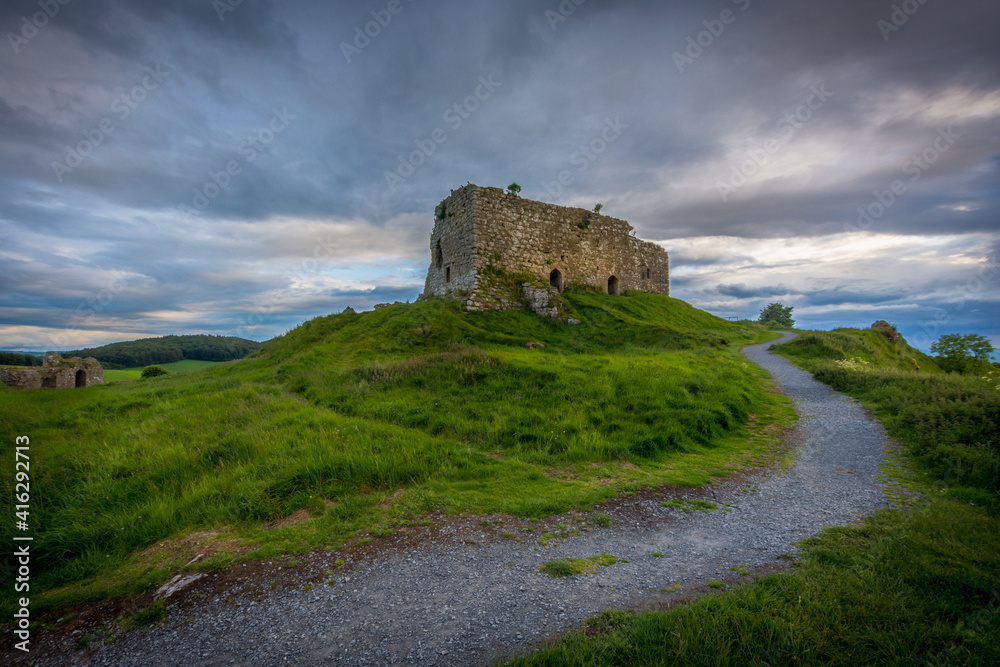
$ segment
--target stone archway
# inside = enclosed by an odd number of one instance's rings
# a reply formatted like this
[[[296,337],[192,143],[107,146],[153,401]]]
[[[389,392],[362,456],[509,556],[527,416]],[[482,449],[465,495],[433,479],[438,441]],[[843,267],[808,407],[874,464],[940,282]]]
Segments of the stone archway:
[[[550,279],[550,286],[556,288],[558,292],[562,293],[564,289],[564,280],[562,274],[558,269],[554,269],[550,274],[549,281]]]
[[[86,372],[83,370],[77,370],[75,377],[75,387],[78,388],[87,386],[87,381]]]
[[[619,296],[619,283],[618,278],[612,275],[608,280],[607,293],[612,296]]]

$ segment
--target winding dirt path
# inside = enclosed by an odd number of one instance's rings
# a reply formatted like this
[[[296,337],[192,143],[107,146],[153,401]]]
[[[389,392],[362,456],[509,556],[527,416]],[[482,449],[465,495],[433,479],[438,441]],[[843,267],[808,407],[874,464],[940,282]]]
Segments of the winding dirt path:
[[[134,633],[81,654],[70,637],[30,657],[40,665],[279,665],[409,663],[432,664],[491,664],[497,656],[518,653],[606,608],[643,606],[704,592],[708,578],[734,582],[740,577],[729,569],[744,562],[750,571],[775,564],[779,555],[796,553],[793,544],[829,526],[846,524],[889,504],[879,477],[887,436],[858,404],[819,383],[761,345],[745,348],[745,357],[769,370],[784,392],[794,400],[801,417],[795,436],[800,445],[793,466],[783,473],[763,472],[739,476],[724,484],[685,492],[690,499],[710,499],[718,505],[714,512],[686,511],[660,505],[663,499],[651,492],[611,503],[603,510],[615,519],[610,527],[598,527],[536,551],[538,531],[519,543],[501,536],[515,527],[483,527],[479,517],[451,520],[412,546],[402,543],[354,559],[329,585],[324,574],[339,554],[322,554],[290,573],[272,565],[280,585],[270,588],[261,576],[209,578],[192,586],[164,628]],[[554,580],[536,570],[542,562],[563,557],[586,558],[603,552],[628,559],[585,576]],[[565,515],[550,522],[582,527],[581,516]],[[191,589],[205,592],[197,603],[187,597]]]

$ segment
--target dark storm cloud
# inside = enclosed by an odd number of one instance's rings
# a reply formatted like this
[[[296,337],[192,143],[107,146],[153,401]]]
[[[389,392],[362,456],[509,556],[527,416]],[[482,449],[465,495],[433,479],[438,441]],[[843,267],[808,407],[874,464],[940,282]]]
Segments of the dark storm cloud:
[[[388,24],[371,28],[385,2],[273,2],[245,0],[221,16],[209,0],[72,0],[16,50],[10,39],[40,9],[36,0],[15,0],[0,7],[0,242],[6,323],[52,327],[118,272],[133,278],[105,312],[110,323],[150,331],[228,326],[270,299],[282,304],[258,330],[265,337],[316,312],[412,297],[420,289],[432,208],[452,187],[520,182],[527,197],[590,207],[602,201],[606,211],[631,221],[641,236],[666,243],[707,236],[773,240],[828,237],[860,229],[877,235],[964,238],[952,254],[910,259],[927,275],[949,275],[951,258],[1000,246],[1000,43],[995,37],[1000,5],[970,0],[925,2],[894,31],[878,21],[893,21],[893,3],[746,0],[675,4],[646,1],[404,2]],[[675,294],[722,305],[789,296],[817,312],[843,305],[928,303],[925,288],[810,281],[818,260],[750,253],[729,243],[673,257]],[[725,199],[719,191],[766,141],[778,138],[781,146]],[[295,277],[329,229],[334,224],[339,251],[307,278]],[[885,256],[864,251],[854,260],[830,255],[850,275],[862,275]],[[957,137],[913,178],[912,167],[948,128]],[[956,318],[997,329],[996,316],[987,308],[963,310]],[[97,135],[101,142],[66,173],[58,170],[82,144]],[[598,141],[610,123],[620,128],[612,141]],[[906,190],[885,199],[897,180]]]
[[[710,3],[678,12],[639,3],[585,3],[552,30],[544,12],[559,11],[559,3],[404,5],[404,11],[348,65],[334,43],[349,42],[354,30],[371,18],[365,8],[347,2],[322,13],[328,23],[326,61],[308,63],[309,83],[283,71],[273,101],[300,119],[262,153],[202,215],[210,217],[264,218],[276,214],[362,214],[379,223],[397,213],[419,211],[454,184],[519,178],[535,196],[545,196],[543,186],[569,167],[575,151],[594,137],[605,117],[622,115],[632,130],[566,194],[576,195],[595,188],[595,176],[617,172],[642,183],[664,166],[682,169],[721,151],[713,139],[730,119],[730,97],[774,119],[807,88],[792,82],[806,76],[846,84],[845,58],[861,59],[866,65],[824,110],[826,126],[855,126],[869,92],[888,83],[872,73],[879,61],[912,63],[910,70],[894,66],[892,85],[920,85],[928,75],[925,63],[942,59],[933,45],[947,41],[940,30],[911,39],[884,44],[874,24],[879,13],[861,2],[836,10],[817,2],[782,6],[780,11],[762,4]],[[180,206],[228,162],[242,159],[238,148],[265,125],[270,109],[260,103],[256,122],[246,106],[235,115],[199,107],[202,93],[236,106],[249,102],[227,90],[236,82],[262,90],[250,74],[255,62],[240,63],[221,47],[230,41],[254,53],[302,61],[295,49],[316,27],[300,22],[294,32],[268,3],[244,3],[220,21],[207,3],[102,3],[87,12],[65,12],[54,29],[71,28],[96,49],[111,49],[116,42],[92,26],[118,26],[135,35],[169,25],[183,35],[179,42],[126,54],[164,60],[177,77],[159,104],[164,112],[123,130],[145,151],[122,146],[115,159],[81,167],[70,187],[100,189],[132,206]],[[809,191],[751,202],[745,233],[764,235],[790,232],[829,233],[870,196],[869,188],[847,184],[824,205]],[[717,233],[734,223],[734,209],[713,198],[686,206],[659,203],[674,235]],[[724,9],[735,11],[739,19],[682,75],[677,72],[671,56]],[[387,188],[384,177],[438,127],[449,131],[448,144],[441,146],[398,191]],[[475,92],[479,76],[493,74],[503,87],[458,129],[450,129],[443,113]],[[987,58],[964,46],[961,58],[967,61],[953,80],[984,82]],[[57,145],[73,141],[86,124],[46,133]],[[936,20],[928,6],[905,29]],[[625,181],[613,179],[600,190],[621,193]],[[309,16],[308,5],[295,5],[297,17]],[[42,176],[49,166],[44,159],[33,175]],[[592,43],[602,40],[582,54],[578,42]],[[982,148],[984,143],[970,136],[967,144]],[[316,113],[321,103],[329,112],[325,118]],[[728,71],[718,72],[719,61],[730,64]],[[435,195],[422,196],[431,182]]]
[[[198,38],[234,42],[251,49],[265,51],[274,56],[296,52],[296,33],[277,15],[275,4],[268,0],[246,0],[236,4],[232,11],[219,11],[215,3],[196,0],[160,0],[153,2],[142,0],[71,0],[54,7],[52,1],[24,0],[9,0],[0,9],[0,29],[22,35],[24,21],[44,9],[51,17],[46,23],[76,35],[91,49],[108,52],[116,56],[134,59],[142,58],[152,29],[164,31],[174,30],[195,33]],[[42,31],[50,26],[43,24]],[[43,22],[35,21],[36,26]]]

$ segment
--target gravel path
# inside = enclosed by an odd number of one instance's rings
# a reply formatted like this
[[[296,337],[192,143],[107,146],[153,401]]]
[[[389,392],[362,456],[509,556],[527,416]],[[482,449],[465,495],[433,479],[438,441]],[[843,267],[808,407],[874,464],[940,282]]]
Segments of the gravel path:
[[[491,664],[498,656],[516,654],[604,609],[650,605],[703,591],[708,578],[732,582],[740,578],[729,568],[745,562],[749,571],[776,563],[778,555],[797,553],[793,544],[829,526],[846,524],[889,504],[878,476],[887,438],[882,428],[856,403],[826,387],[767,350],[768,344],[745,348],[747,358],[765,367],[796,404],[801,417],[795,436],[801,444],[793,466],[783,473],[760,472],[709,488],[684,492],[690,499],[710,498],[719,508],[706,513],[661,506],[662,497],[642,492],[601,509],[615,519],[610,527],[592,527],[547,549],[538,546],[539,524],[517,524],[535,528],[535,533],[518,532],[524,542],[502,538],[503,532],[519,530],[513,525],[483,527],[480,517],[443,521],[423,538],[354,556],[342,572],[332,564],[338,553],[314,555],[310,563],[291,571],[269,564],[280,583],[271,589],[266,576],[207,578],[176,596],[184,599],[163,628],[130,632],[107,646],[98,641],[85,653],[75,650],[73,638],[63,638],[30,657],[39,664],[148,665],[242,665],[419,663],[424,664]],[[539,563],[562,557],[587,557],[604,552],[628,559],[585,576],[556,580],[536,571]],[[583,528],[583,515],[567,515],[550,521]],[[326,570],[334,570],[335,584],[327,584]],[[199,601],[192,601],[193,590],[205,591]],[[661,591],[680,583],[679,593]]]

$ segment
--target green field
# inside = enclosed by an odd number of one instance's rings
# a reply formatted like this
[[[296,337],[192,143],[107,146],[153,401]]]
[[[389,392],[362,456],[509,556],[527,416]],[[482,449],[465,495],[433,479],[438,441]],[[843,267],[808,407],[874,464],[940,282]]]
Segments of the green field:
[[[222,362],[195,360],[184,359],[180,361],[162,364],[156,364],[171,373],[197,371],[217,365]],[[103,371],[105,382],[111,382],[135,380],[140,378],[143,367],[139,367],[130,369],[118,370],[107,369]]]
[[[840,330],[833,332],[808,332],[776,349],[784,355],[872,409],[917,467],[912,472],[905,463],[892,471],[921,495],[906,500],[902,509],[882,511],[856,525],[827,530],[806,542],[803,555],[790,572],[760,577],[727,593],[714,595],[665,611],[639,614],[612,610],[590,620],[586,630],[572,632],[544,651],[511,663],[517,665],[591,665],[614,664],[671,665],[994,665],[1000,652],[1000,529],[997,462],[1000,449],[1000,381],[996,376],[943,375],[932,360],[901,342],[892,344],[872,331]]]
[[[194,372],[64,392],[0,391],[0,438],[29,435],[32,446],[33,604],[37,611],[148,590],[173,576],[196,552],[215,554],[191,567],[210,571],[240,560],[342,546],[361,530],[388,536],[397,524],[434,510],[538,517],[572,508],[587,509],[623,490],[665,484],[697,485],[772,456],[776,429],[795,418],[785,398],[771,392],[767,374],[740,357],[739,346],[773,337],[758,326],[728,323],[668,297],[638,294],[622,298],[571,292],[565,295],[570,314],[583,322],[576,326],[521,312],[462,313],[459,302],[439,298],[362,314],[347,313],[313,320],[271,342],[252,357]],[[267,525],[304,509],[312,520],[273,530]],[[198,546],[180,539],[194,531],[203,536]],[[11,477],[4,478],[0,492],[12,499]]]

